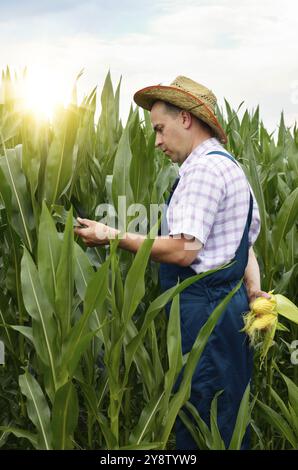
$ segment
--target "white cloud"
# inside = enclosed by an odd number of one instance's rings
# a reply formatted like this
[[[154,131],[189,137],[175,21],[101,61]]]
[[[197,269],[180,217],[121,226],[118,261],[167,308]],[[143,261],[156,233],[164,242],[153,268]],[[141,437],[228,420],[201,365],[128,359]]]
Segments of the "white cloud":
[[[225,96],[235,108],[244,99],[246,107],[251,108],[261,105],[261,116],[270,129],[276,127],[283,108],[288,126],[298,119],[298,105],[293,98],[293,83],[298,80],[298,66],[296,62],[298,38],[296,22],[298,5],[290,0],[285,0],[281,3],[275,0],[249,0],[195,1],[161,0],[155,4],[156,15],[149,17],[145,33],[141,33],[132,26],[130,32],[114,38],[91,34],[81,32],[74,34],[67,31],[48,40],[39,41],[33,40],[23,41],[21,51],[19,42],[10,41],[0,46],[0,55],[3,66],[7,64],[14,66],[38,64],[55,70],[71,83],[80,69],[85,67],[85,74],[81,80],[81,87],[86,93],[98,82],[99,90],[110,67],[115,84],[123,74],[121,107],[122,115],[126,118],[134,92],[143,86],[172,80],[179,74],[187,75],[211,88],[217,95],[221,105]],[[10,28],[6,25],[6,36]]]

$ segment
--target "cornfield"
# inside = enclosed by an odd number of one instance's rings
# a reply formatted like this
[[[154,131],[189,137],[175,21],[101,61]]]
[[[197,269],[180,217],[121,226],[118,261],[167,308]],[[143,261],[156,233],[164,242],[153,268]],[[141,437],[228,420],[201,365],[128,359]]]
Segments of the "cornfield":
[[[150,259],[150,251],[158,226],[158,219],[136,255],[119,249],[117,239],[108,247],[87,248],[73,232],[74,217],[81,216],[97,220],[97,206],[104,204],[112,205],[118,215],[119,196],[126,196],[126,205],[143,204],[149,213],[151,204],[163,205],[179,170],[154,147],[155,137],[148,113],[131,108],[125,127],[119,116],[120,82],[114,91],[109,73],[101,93],[100,117],[95,121],[98,96],[96,88],[78,104],[75,81],[71,105],[57,109],[51,123],[42,121],[20,108],[15,81],[8,70],[2,72],[0,118],[0,336],[5,359],[0,367],[0,448],[6,449],[175,449],[174,423],[178,413],[184,419],[201,449],[225,449],[214,418],[210,430],[188,401],[192,374],[214,326],[239,285],[218,305],[200,333],[188,357],[182,357],[179,316],[179,293],[188,285],[204,275],[197,275],[161,294],[158,279],[158,265]],[[261,272],[263,290],[284,294],[297,305],[298,265],[298,128],[287,129],[282,114],[276,138],[267,131],[257,109],[240,114],[225,101],[225,110],[218,109],[220,121],[228,136],[227,150],[235,156],[247,175],[259,205],[262,227],[255,249]],[[251,425],[252,449],[298,449],[298,326],[284,318],[261,368],[259,348],[255,348],[255,366],[253,384],[244,394],[229,449],[240,449],[246,426]],[[184,404],[195,417],[192,423],[181,409]],[[183,369],[183,378],[177,391],[172,391],[177,378]],[[211,405],[211,417],[216,418],[217,395]],[[163,307],[172,300],[169,321]],[[131,214],[124,223],[125,230],[134,219]],[[139,223],[147,230],[147,221],[144,217]]]

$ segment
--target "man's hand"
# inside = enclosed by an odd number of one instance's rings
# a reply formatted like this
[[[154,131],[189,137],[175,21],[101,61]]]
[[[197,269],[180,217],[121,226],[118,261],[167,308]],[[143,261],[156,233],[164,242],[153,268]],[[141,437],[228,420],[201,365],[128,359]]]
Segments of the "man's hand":
[[[120,233],[119,231],[99,222],[87,219],[83,219],[78,217],[77,219],[79,223],[85,226],[84,228],[74,228],[74,233],[81,237],[84,242],[87,246],[92,247],[100,245],[106,245],[110,243],[110,239],[115,239],[116,235]]]
[[[247,288],[247,292],[250,306],[258,297],[264,297],[268,299],[272,298],[271,297],[267,292],[257,289],[251,288]]]

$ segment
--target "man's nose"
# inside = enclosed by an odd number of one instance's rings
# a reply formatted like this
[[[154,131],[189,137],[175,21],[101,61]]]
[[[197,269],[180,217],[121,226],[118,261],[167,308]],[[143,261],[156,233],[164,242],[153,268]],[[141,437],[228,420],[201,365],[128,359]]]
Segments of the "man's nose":
[[[160,135],[158,134],[156,134],[155,145],[155,147],[160,147],[162,143],[162,139]]]

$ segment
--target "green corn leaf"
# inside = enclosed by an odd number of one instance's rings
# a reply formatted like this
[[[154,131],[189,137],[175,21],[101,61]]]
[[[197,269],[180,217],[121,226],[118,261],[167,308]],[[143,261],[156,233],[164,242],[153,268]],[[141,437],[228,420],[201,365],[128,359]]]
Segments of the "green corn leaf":
[[[130,167],[132,156],[129,139],[129,127],[127,126],[123,132],[118,147],[116,154],[115,159],[113,170],[112,189],[112,194],[114,205],[116,209],[119,217],[118,196],[125,196],[126,203],[126,207],[128,207],[134,202],[133,195],[130,183]],[[125,221],[122,222],[124,226],[119,228],[124,231],[126,230]]]
[[[39,448],[42,449],[48,450],[52,449],[50,422],[50,411],[41,387],[33,376],[27,371],[19,377],[19,382],[22,393],[27,397],[27,410],[29,418],[35,426],[38,432],[38,436]]]
[[[124,293],[124,288],[123,284],[121,271],[119,263],[119,259],[117,255],[116,251],[119,241],[120,240],[116,240],[112,242],[110,253],[111,259],[112,283],[111,289],[112,297],[111,301],[112,303],[112,312],[114,316],[117,312],[117,316],[122,311],[123,307]]]
[[[44,363],[50,368],[54,386],[56,389],[57,377],[57,373],[56,369],[57,365],[57,348],[56,344],[57,334],[57,329],[54,321],[52,308],[42,287],[36,267],[29,253],[25,247],[21,265],[21,279],[24,302],[26,309],[32,318],[40,335],[34,336],[34,341]]]
[[[30,343],[34,343],[34,340],[32,328],[30,327],[18,325],[11,325],[11,328],[20,333],[24,336],[32,342]]]
[[[292,280],[295,276],[298,271],[298,263],[296,263],[292,265],[291,269],[283,274],[281,279],[279,283],[278,283],[275,290],[281,294],[286,294],[288,289],[288,287]]]
[[[179,413],[179,416],[181,420],[196,444],[199,450],[208,450],[208,446],[206,444],[204,436],[200,431],[194,424],[193,422],[187,414],[182,409]]]
[[[265,419],[275,428],[280,432],[281,436],[287,440],[295,450],[297,447],[297,440],[292,430],[282,416],[272,409],[267,405],[258,400],[256,401],[263,412]]]
[[[70,106],[64,110],[60,109],[58,114],[56,114],[53,125],[54,127],[54,137],[51,143],[46,164],[45,177],[45,192],[47,201],[49,205],[57,203],[61,197],[67,190],[71,184],[74,165],[75,165],[75,156],[77,149],[75,145],[78,123],[78,115],[76,107]]]
[[[194,439],[198,444],[200,450],[208,449],[212,449],[212,445],[213,441],[212,437],[211,432],[207,425],[201,417],[196,408],[191,402],[186,402],[182,410],[179,411],[179,415],[184,423],[186,424]],[[194,426],[194,422],[190,420],[189,416],[182,411],[184,408],[189,411],[193,418],[194,418],[196,427]]]
[[[164,368],[162,362],[162,354],[159,348],[158,340],[157,335],[158,332],[154,321],[150,326],[148,333],[150,344],[150,350],[152,358],[152,367],[154,372],[153,376],[157,387],[164,381]]]
[[[171,165],[166,165],[162,168],[161,168],[156,178],[155,184],[154,187],[156,187],[157,194],[156,199],[157,199],[156,203],[161,203],[163,200],[164,195],[167,189],[172,186],[177,176],[177,171],[175,167]]]
[[[217,412],[218,396],[223,392],[221,391],[216,393],[211,403],[210,416],[210,426],[212,438],[212,449],[215,450],[225,450],[225,446],[223,441],[221,437],[217,422]]]
[[[42,186],[39,187],[39,182],[42,175],[43,168],[44,148],[44,144],[47,138],[47,125],[33,117],[27,116],[23,122],[22,131],[22,168],[29,184],[31,196],[32,205],[39,214],[39,205],[41,200],[38,196],[38,205],[36,203],[35,195],[37,191],[39,197],[42,192]]]
[[[181,332],[180,327],[180,304],[179,302],[180,298],[178,293],[174,298],[171,307],[169,319],[167,329],[167,347],[169,368],[165,376],[164,386],[166,395],[165,394],[166,399],[165,400],[166,406],[168,406],[168,402],[175,382],[182,368],[183,363],[182,358]]]
[[[59,450],[73,449],[73,434],[77,426],[79,410],[78,399],[76,390],[71,381],[70,381],[57,390],[53,406],[52,415],[53,448]]]
[[[32,231],[34,224],[32,208],[26,185],[26,180],[21,167],[21,154],[14,149],[5,150],[5,156],[0,158],[0,167],[10,188],[11,200],[8,200],[8,191],[1,190],[1,194],[6,204],[9,208],[9,212],[11,215],[11,223],[16,231],[25,243],[28,249],[32,252],[33,246],[32,235]]]
[[[293,409],[296,410],[297,418],[298,420],[298,388],[297,386],[290,378],[283,374],[281,374],[281,375],[285,382],[287,386],[290,404],[291,404]]]
[[[108,292],[108,275],[110,263],[109,257],[100,267],[97,272],[93,274],[87,286],[85,295],[84,304],[84,311],[83,315],[84,319],[84,323],[86,320],[96,308],[99,308],[102,304],[106,297]]]
[[[95,309],[100,309],[106,298],[108,291],[108,272],[110,260],[108,259],[93,276],[87,287],[86,291],[83,314],[77,323],[71,329],[68,337],[64,345],[63,362],[63,367],[67,369],[71,376],[74,371],[81,356],[88,343],[97,331],[86,334],[88,326],[88,320]]]
[[[18,438],[24,438],[30,441],[34,448],[37,449],[39,448],[37,436],[31,432],[27,431],[27,430],[9,426],[0,426],[0,431],[4,433],[13,434]]]
[[[117,449],[117,442],[110,428],[109,423],[105,416],[100,412],[98,408],[99,404],[99,401],[96,394],[94,389],[88,384],[81,381],[80,380],[79,384],[82,390],[84,398],[86,402],[87,407],[92,415],[97,421],[104,436],[106,443],[106,449]]]
[[[291,414],[288,409],[286,405],[282,399],[275,391],[271,386],[270,388],[270,392],[272,396],[279,408],[281,412],[283,418],[285,418],[289,425],[291,422]]]
[[[135,202],[144,204],[147,198],[150,179],[149,164],[149,160],[147,157],[147,150],[145,137],[142,129],[140,127],[137,131],[131,146],[132,152],[132,157],[130,169],[130,180]]]
[[[6,209],[8,218],[10,220],[12,220],[12,192],[9,183],[6,178],[5,173],[2,169],[3,165],[5,165],[4,157],[0,157],[0,186],[1,204],[1,208]]]
[[[280,294],[275,294],[275,298],[277,302],[277,309],[278,313],[294,323],[298,324],[298,307],[286,297]]]
[[[274,246],[275,255],[277,256],[279,250],[282,242],[289,231],[292,227],[297,221],[298,205],[298,187],[286,198],[279,211],[275,222],[273,226],[272,233],[272,239]]]
[[[134,259],[131,267],[127,275],[124,287],[123,319],[126,324],[134,313],[139,303],[143,297],[145,293],[145,288],[144,277],[147,264],[151,251],[152,246],[154,242],[154,238],[145,239],[138,251]]]
[[[10,110],[5,111],[2,107],[3,111],[1,117],[1,122],[0,131],[1,139],[4,144],[9,143],[9,142],[12,138],[16,136],[19,131],[21,123],[22,123],[22,117],[20,113],[16,111],[8,111]]]
[[[2,296],[0,292],[0,320],[1,322],[0,327],[4,329],[5,333],[5,336],[1,335],[1,337],[5,342],[5,344],[11,349],[9,350],[13,352],[15,348],[13,341],[12,335],[10,333],[10,328],[14,329],[13,326],[7,324],[4,317],[2,310],[5,311],[4,308],[7,308],[5,304],[5,307],[3,302],[2,304]]]
[[[281,147],[284,147],[285,143],[287,130],[285,125],[284,118],[284,112],[282,111],[279,125],[278,138],[277,145]]]
[[[290,168],[293,170],[294,176],[294,180],[297,187],[298,184],[298,170],[297,151],[297,147],[298,149],[297,143],[293,143],[293,145],[289,148],[288,155],[288,160]]]
[[[240,450],[241,446],[245,433],[250,421],[251,415],[249,400],[250,394],[250,384],[248,384],[243,395],[238,412],[236,421],[231,440],[229,446],[229,450]]]
[[[292,407],[290,403],[289,402],[288,407],[291,418],[290,423],[294,431],[297,438],[298,440],[298,416],[297,409],[295,409]]]
[[[92,340],[97,334],[102,325],[99,329],[87,333],[83,333],[79,338],[75,337],[75,341],[72,341],[72,336],[67,340],[64,351],[61,363],[62,363],[61,367],[60,380],[59,384],[61,385],[64,384],[68,377],[72,378],[77,376],[78,372],[77,368],[80,360],[83,354],[86,350],[90,344]],[[76,347],[68,354],[72,344]],[[77,330],[74,331],[73,336],[77,333]],[[81,375],[78,377],[81,378]]]
[[[124,338],[125,350],[125,365],[126,363],[125,376],[123,382],[123,386],[125,386],[128,379],[130,368],[132,363],[134,362],[140,371],[146,388],[149,393],[152,388],[156,382],[156,379],[154,375],[152,363],[150,356],[147,349],[145,345],[141,340],[142,336],[139,332],[135,325],[131,319],[126,326],[126,333]]]
[[[162,400],[164,395],[164,390],[160,393],[156,393],[145,407],[141,414],[139,421],[136,427],[132,432],[129,438],[129,442],[135,446],[139,446],[146,437],[148,433],[150,433],[154,419],[161,405]]]
[[[60,320],[62,339],[66,338],[70,330],[71,324],[72,305],[74,290],[74,247],[73,249],[74,240],[72,208],[69,212],[67,222],[65,228],[59,263],[58,266],[56,276],[56,297],[55,301],[56,305],[56,311]]]
[[[46,206],[45,202],[43,202],[42,210],[39,227],[38,248],[38,269],[41,282],[45,291],[46,291],[53,308],[55,308],[55,297],[57,289],[57,270],[60,258],[61,248],[61,240],[60,240],[53,220]]]
[[[269,242],[268,237],[268,227],[266,206],[260,178],[258,170],[257,162],[255,154],[254,149],[250,141],[248,141],[247,148],[244,152],[244,155],[247,159],[249,163],[250,181],[255,196],[257,201],[260,213],[261,219],[261,231],[259,237],[262,248],[262,251],[266,268],[268,268],[269,257],[268,252],[269,248],[268,247]]]
[[[74,248],[75,260],[75,272],[74,276],[76,288],[81,299],[83,300],[85,296],[86,290],[88,284],[91,279],[94,272],[92,265],[88,257],[81,247],[75,242]]]

